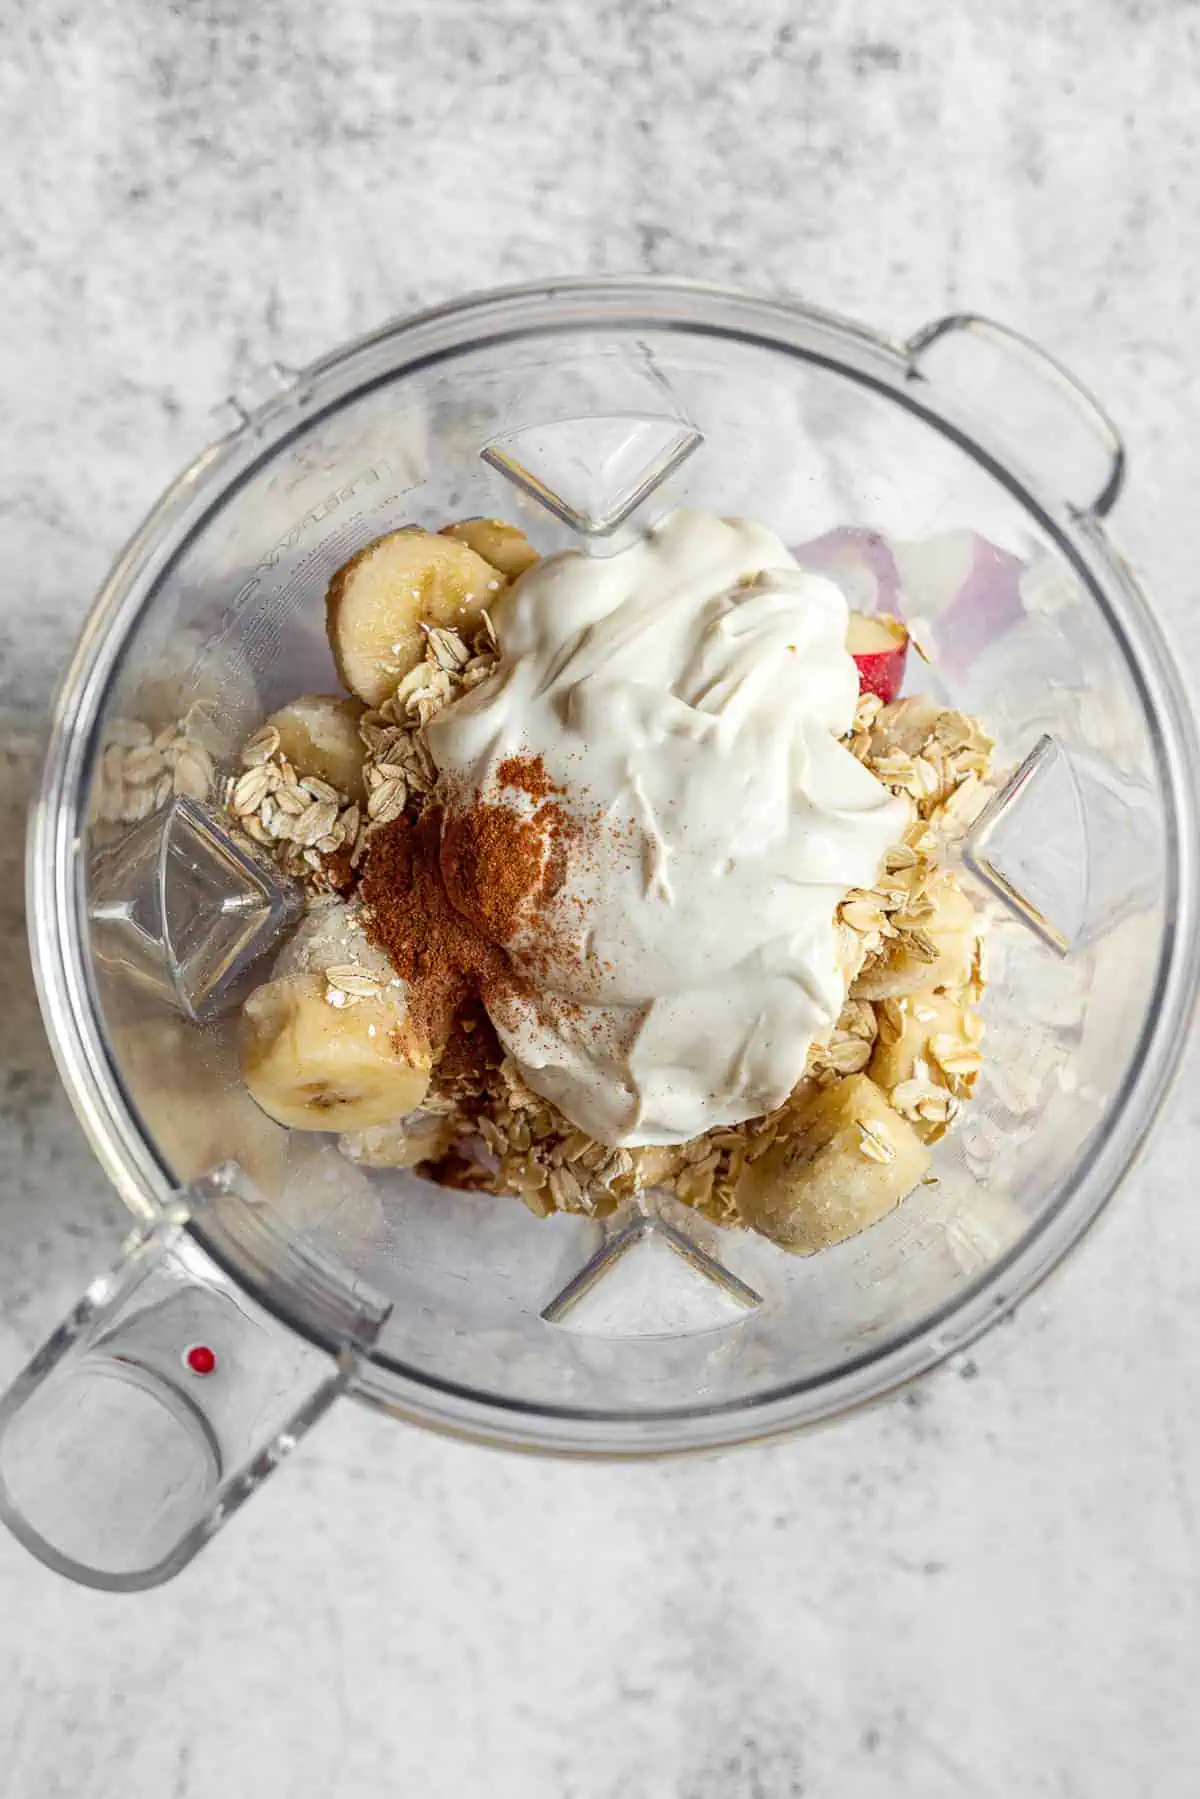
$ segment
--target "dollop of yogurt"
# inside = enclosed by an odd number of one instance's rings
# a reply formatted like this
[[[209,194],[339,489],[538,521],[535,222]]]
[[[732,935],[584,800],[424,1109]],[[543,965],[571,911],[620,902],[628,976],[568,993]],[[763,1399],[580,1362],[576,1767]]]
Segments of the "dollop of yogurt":
[[[517,995],[492,1011],[498,1034],[528,1085],[594,1138],[611,1145],[673,1144],[781,1105],[801,1076],[812,1038],[831,1027],[845,1003],[845,981],[837,954],[836,907],[851,887],[874,885],[885,850],[903,833],[909,812],[839,741],[851,726],[859,693],[855,665],[846,649],[847,603],[832,581],[801,569],[778,536],[756,522],[679,509],[632,547],[605,559],[574,550],[543,559],[518,581],[495,618],[501,657],[492,676],[427,728],[451,823],[456,808],[505,804],[533,817],[539,801],[504,784],[500,770],[509,758],[536,760],[572,821],[553,891],[515,923],[503,943],[523,981]]]

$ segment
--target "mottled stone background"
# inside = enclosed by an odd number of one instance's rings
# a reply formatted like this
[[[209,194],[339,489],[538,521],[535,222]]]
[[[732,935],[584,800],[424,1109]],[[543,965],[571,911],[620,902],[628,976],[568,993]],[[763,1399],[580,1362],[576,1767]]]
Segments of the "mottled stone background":
[[[1200,658],[1200,318],[1200,7],[1192,0],[993,0],[987,4],[660,0],[293,0],[3,0],[0,396],[0,854],[0,1126],[7,1165],[0,1211],[0,1376],[8,1377],[118,1240],[123,1219],[60,1094],[36,1013],[21,937],[20,860],[24,802],[53,681],[106,564],[156,492],[211,432],[210,409],[272,357],[298,363],[394,312],[471,287],[558,272],[651,269],[746,280],[905,331],[959,303],[1003,317],[1055,350],[1104,395],[1127,434],[1134,474],[1117,526],[1154,586],[1184,657]],[[1197,1502],[1200,1498],[1200,1116],[1192,1074],[1121,1205],[1081,1257],[973,1354],[891,1405],[804,1442],[681,1465],[589,1468],[507,1458],[432,1439],[347,1406],[178,1584],[132,1601],[72,1589],[0,1539],[0,1788],[6,1799],[391,1799],[786,1799],[1186,1799],[1199,1783]]]

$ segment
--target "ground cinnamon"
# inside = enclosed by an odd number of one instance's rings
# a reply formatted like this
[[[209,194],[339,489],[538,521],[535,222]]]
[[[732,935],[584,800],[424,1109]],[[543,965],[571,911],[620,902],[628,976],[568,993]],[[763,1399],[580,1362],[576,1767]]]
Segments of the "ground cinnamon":
[[[346,844],[333,851],[325,854],[321,858],[325,879],[333,890],[343,898],[349,898],[357,884],[357,876],[352,857],[352,845]]]
[[[446,816],[443,826],[440,863],[446,889],[455,907],[477,925],[490,940],[510,942],[539,891],[545,875],[551,824],[548,805],[526,818],[509,806],[477,803]]]
[[[538,960],[528,939],[540,937],[540,958],[553,951],[557,934],[546,910],[566,879],[569,846],[581,829],[558,799],[540,758],[510,757],[498,769],[501,785],[516,788],[540,802],[532,813],[475,798],[465,806],[429,804],[417,820],[406,813],[374,832],[368,840],[361,885],[365,928],[409,987],[408,1016],[415,1027],[426,1034],[436,1054],[483,1068],[498,1049],[490,1025],[484,1033],[478,1020],[503,1017],[516,998],[527,997],[527,977]],[[514,969],[506,948],[521,938],[525,977]]]
[[[455,1017],[470,997],[491,980],[499,980],[507,974],[505,954],[450,902],[439,866],[442,815],[440,808],[432,807],[416,822],[403,814],[371,836],[361,884],[367,933],[387,954],[397,974],[409,984],[409,1015],[438,1048],[446,1041]]]
[[[521,791],[540,801],[565,791],[550,779],[541,756],[513,755],[501,761],[496,769],[497,778],[501,786]]]

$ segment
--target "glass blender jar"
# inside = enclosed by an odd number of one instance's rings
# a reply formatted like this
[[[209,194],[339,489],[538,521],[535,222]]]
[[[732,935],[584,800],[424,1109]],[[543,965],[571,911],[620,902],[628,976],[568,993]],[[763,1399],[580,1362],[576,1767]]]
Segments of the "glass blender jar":
[[[391,325],[300,373],[283,369],[164,496],[121,556],[91,614],[61,689],[29,847],[30,920],[43,1012],[65,1084],[98,1155],[138,1222],[117,1269],[97,1279],[0,1405],[0,1512],[29,1549],[69,1577],[111,1590],[148,1587],[178,1571],[340,1395],[479,1441],[582,1455],[650,1454],[721,1446],[799,1428],[876,1398],[968,1342],[1045,1276],[1100,1212],[1147,1134],[1180,1056],[1197,986],[1195,740],[1179,680],[1145,599],[1102,526],[1122,488],[1123,448],[1105,414],[1068,374],[1024,339],[976,317],[948,317],[901,343],[797,305],[686,283],[623,279],[494,292]],[[843,585],[853,606],[902,612],[932,659],[917,684],[987,722],[1000,770],[987,808],[951,848],[957,872],[992,914],[985,1073],[960,1126],[936,1148],[936,1179],[861,1236],[805,1260],[652,1196],[606,1220],[532,1217],[519,1202],[437,1189],[405,1172],[353,1167],[325,1137],[286,1132],[257,1110],[239,1082],[234,1036],[238,1003],[300,912],[298,893],[233,839],[208,779],[151,784],[111,804],[121,756],[183,720],[219,775],[263,716],[299,692],[335,685],[322,619],[327,580],[357,549],[395,527],[478,514],[511,517],[543,551],[575,544],[608,555],[678,502],[762,520]]]

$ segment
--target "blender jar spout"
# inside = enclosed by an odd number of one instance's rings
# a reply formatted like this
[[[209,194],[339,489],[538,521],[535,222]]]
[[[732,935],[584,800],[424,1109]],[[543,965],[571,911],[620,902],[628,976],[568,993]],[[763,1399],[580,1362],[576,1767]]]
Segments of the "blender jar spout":
[[[351,1384],[388,1311],[313,1261],[311,1250],[295,1251],[278,1287],[280,1236],[235,1165],[228,1165],[184,1189],[157,1221],[132,1233],[115,1268],[95,1280],[0,1401],[0,1517],[26,1548],[54,1570],[85,1585],[112,1591],[138,1591],[170,1579],[189,1562]],[[278,1291],[302,1281],[329,1329],[324,1348],[294,1333],[249,1297],[245,1272],[232,1279],[225,1263],[263,1262],[270,1244]]]

